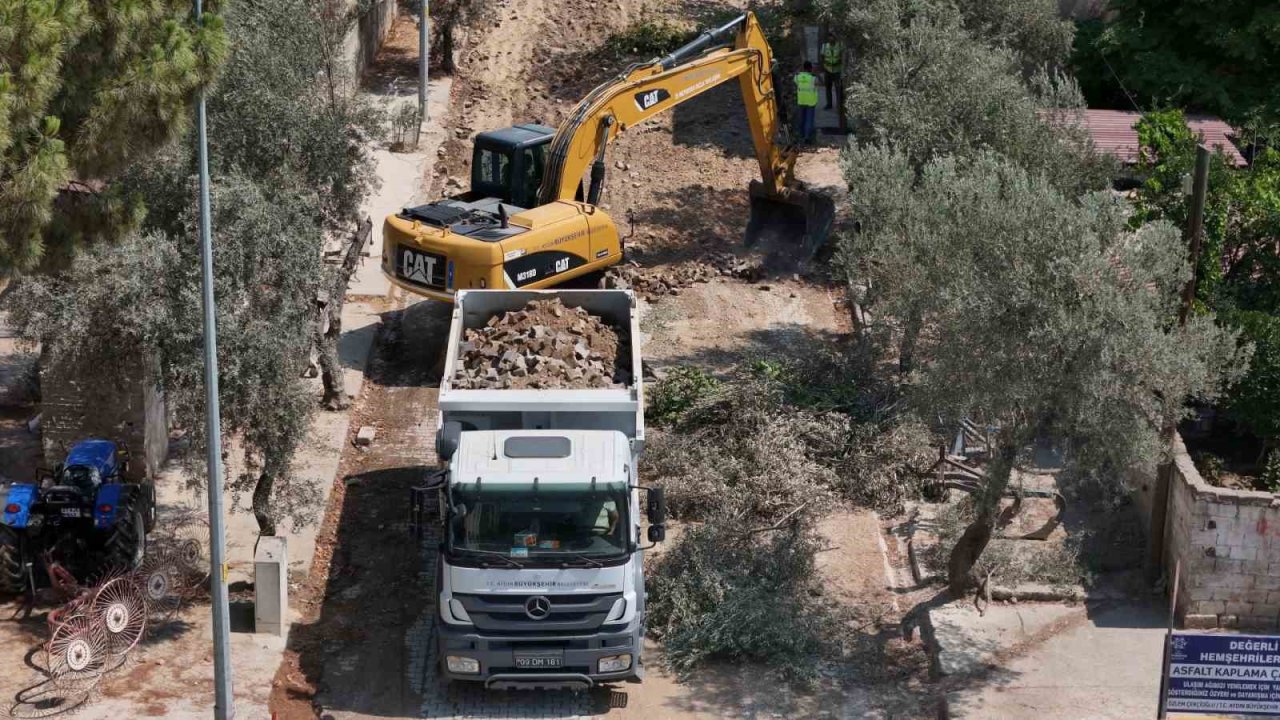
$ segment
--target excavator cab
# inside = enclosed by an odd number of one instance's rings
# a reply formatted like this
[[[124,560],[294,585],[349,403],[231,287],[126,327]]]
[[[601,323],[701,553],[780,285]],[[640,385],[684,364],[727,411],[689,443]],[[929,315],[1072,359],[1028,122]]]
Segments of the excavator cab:
[[[496,198],[516,208],[527,209],[537,206],[537,196],[547,165],[547,149],[556,131],[552,128],[536,124],[524,124],[479,134],[476,138],[473,153],[470,198]]]

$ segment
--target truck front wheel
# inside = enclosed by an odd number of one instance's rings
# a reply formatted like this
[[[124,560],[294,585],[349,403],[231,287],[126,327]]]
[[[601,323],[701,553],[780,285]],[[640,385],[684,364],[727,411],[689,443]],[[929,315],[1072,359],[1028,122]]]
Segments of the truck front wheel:
[[[26,585],[22,559],[20,538],[17,531],[7,525],[0,525],[0,594],[7,595],[21,594]]]

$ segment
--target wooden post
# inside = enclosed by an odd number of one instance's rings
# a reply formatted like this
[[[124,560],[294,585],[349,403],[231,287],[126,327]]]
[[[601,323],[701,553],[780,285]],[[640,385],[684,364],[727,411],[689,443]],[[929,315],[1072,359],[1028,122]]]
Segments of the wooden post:
[[[1210,156],[1207,148],[1202,144],[1197,146],[1189,219],[1183,238],[1188,242],[1191,276],[1184,288],[1178,315],[1179,327],[1185,326],[1194,304],[1202,242],[1204,210],[1207,196],[1208,170]],[[1170,454],[1168,460],[1159,466],[1156,477],[1150,526],[1149,550],[1146,566],[1146,579],[1153,584],[1163,572],[1165,530],[1167,522],[1169,491],[1174,465],[1172,457],[1176,427],[1170,426],[1162,429],[1162,436]]]

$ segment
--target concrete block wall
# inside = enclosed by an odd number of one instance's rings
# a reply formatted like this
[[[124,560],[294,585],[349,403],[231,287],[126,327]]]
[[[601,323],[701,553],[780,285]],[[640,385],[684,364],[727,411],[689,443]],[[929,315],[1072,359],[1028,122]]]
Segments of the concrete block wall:
[[[1177,613],[1185,628],[1235,627],[1257,629],[1280,628],[1280,496],[1271,493],[1218,488],[1207,484],[1195,468],[1180,437],[1175,440],[1174,471],[1171,476],[1169,513],[1166,539],[1166,570],[1172,579],[1175,560],[1180,566]]]
[[[44,461],[49,470],[62,461],[71,446],[84,438],[97,437],[123,442],[131,454],[129,479],[136,480],[155,476],[166,458],[168,442],[167,414],[163,392],[157,387],[158,363],[155,359],[139,360],[115,376],[75,366],[41,365],[41,430]]]
[[[398,0],[371,0],[359,15],[356,23],[345,38],[343,51],[353,80],[359,78],[372,63],[398,14]],[[352,9],[359,8],[358,0],[347,0],[348,7]]]

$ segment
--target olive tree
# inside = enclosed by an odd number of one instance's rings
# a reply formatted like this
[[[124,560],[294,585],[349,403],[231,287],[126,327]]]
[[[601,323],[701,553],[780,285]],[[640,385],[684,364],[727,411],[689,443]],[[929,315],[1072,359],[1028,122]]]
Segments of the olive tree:
[[[1159,431],[1183,416],[1187,398],[1211,398],[1240,373],[1250,349],[1239,347],[1235,333],[1219,327],[1212,314],[1200,314],[1181,327],[1175,321],[1179,293],[1189,276],[1186,253],[1173,227],[1159,222],[1130,231],[1124,202],[1102,193],[1074,200],[1041,174],[1029,172],[1009,159],[985,151],[968,158],[937,158],[918,169],[906,152],[878,145],[848,150],[843,163],[853,213],[861,230],[840,240],[840,260],[850,282],[867,287],[866,301],[883,337],[901,337],[904,321],[915,324],[916,362],[904,379],[906,396],[922,416],[954,421],[976,413],[998,426],[986,480],[976,499],[976,517],[953,548],[949,565],[949,583],[956,594],[972,583],[971,570],[992,536],[1000,499],[1023,452],[1039,436],[1061,443],[1067,462],[1085,473],[1106,477],[1138,463],[1153,462],[1163,450]]]

